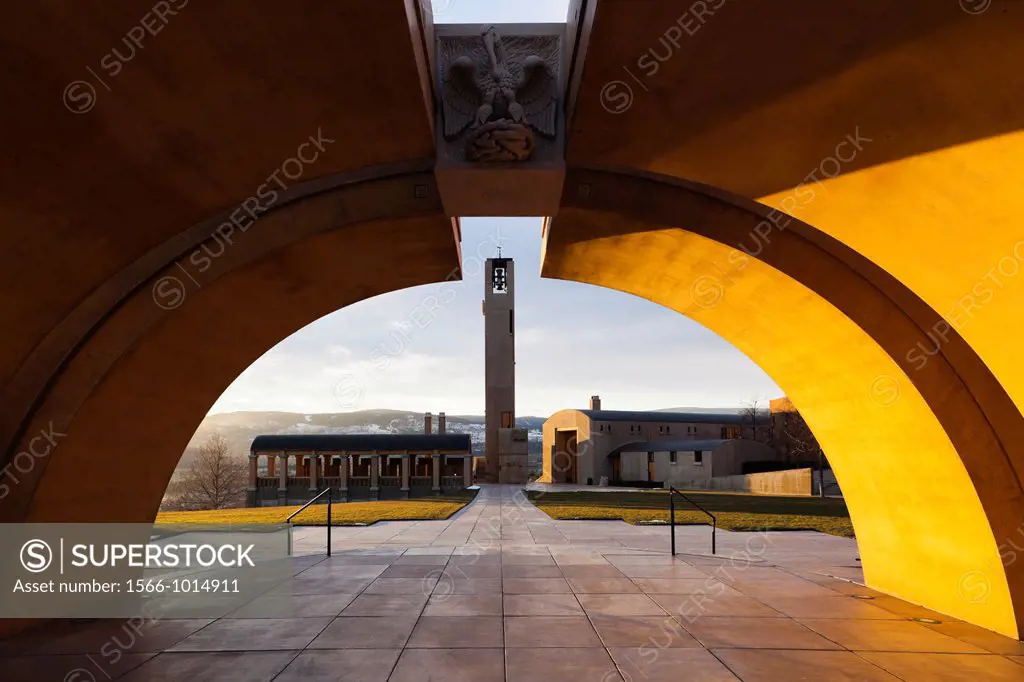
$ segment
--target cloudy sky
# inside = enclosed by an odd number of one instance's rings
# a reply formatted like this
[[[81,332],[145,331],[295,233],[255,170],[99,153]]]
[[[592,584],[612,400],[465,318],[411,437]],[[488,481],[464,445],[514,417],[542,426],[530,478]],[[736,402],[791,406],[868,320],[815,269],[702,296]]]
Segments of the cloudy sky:
[[[344,308],[311,324],[280,342],[241,374],[209,411],[274,410],[301,412],[331,412],[378,408],[470,414],[483,414],[483,376],[482,259],[495,256],[498,243],[516,262],[517,415],[545,416],[564,407],[584,407],[590,395],[600,394],[607,409],[650,409],[685,406],[737,406],[753,398],[778,397],[782,392],[753,362],[715,334],[679,314],[630,295],[582,284],[540,279],[541,220],[520,218],[463,219],[463,282],[445,285],[443,303],[428,314],[423,304],[439,292],[436,284],[387,294]],[[436,22],[563,22],[567,0],[434,0]]]

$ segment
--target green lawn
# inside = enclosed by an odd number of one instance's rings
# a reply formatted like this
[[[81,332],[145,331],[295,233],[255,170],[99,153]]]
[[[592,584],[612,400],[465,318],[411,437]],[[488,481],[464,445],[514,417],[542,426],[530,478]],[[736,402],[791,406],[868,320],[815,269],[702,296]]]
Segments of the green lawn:
[[[474,499],[477,491],[466,491],[459,493],[448,493],[442,496],[401,500],[371,501],[337,503],[332,506],[332,525],[364,525],[386,520],[440,520],[447,519]],[[288,516],[300,508],[300,506],[241,508],[207,511],[183,512],[160,512],[156,520],[157,524],[281,524]],[[314,504],[293,519],[296,525],[326,525],[326,504]]]
[[[719,528],[730,530],[813,530],[845,537],[854,537],[853,528],[844,501],[839,499],[802,497],[787,497],[725,492],[686,492],[687,496],[716,516]],[[656,521],[669,521],[669,502],[667,490],[653,490],[640,492],[576,492],[554,493],[530,492],[529,497],[539,508],[555,519],[619,519],[633,524]],[[707,523],[709,518],[676,496],[676,523]]]

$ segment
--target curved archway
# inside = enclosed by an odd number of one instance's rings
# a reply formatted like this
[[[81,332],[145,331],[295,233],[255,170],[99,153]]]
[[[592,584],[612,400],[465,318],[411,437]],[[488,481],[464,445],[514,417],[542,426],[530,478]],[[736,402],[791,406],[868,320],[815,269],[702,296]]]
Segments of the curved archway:
[[[905,353],[942,319],[908,289],[858,254],[807,225],[712,189],[656,176],[578,169],[568,172],[562,213],[547,234],[544,275],[616,288],[653,300],[704,323],[753,358],[791,395],[828,452],[846,492],[859,533],[867,579],[873,587],[1007,634],[1017,635],[1024,570],[1001,564],[996,538],[1008,537],[1024,518],[1020,476],[1023,447],[1008,436],[1021,428],[1021,415],[972,349],[956,335],[920,369],[909,365]],[[0,511],[6,520],[140,521],[153,518],[166,483],[194,427],[222,389],[272,343],[328,312],[379,293],[458,276],[458,253],[429,171],[408,170],[393,175],[359,174],[317,183],[303,198],[267,214],[246,240],[218,256],[183,304],[168,311],[153,302],[153,288],[210,230],[195,228],[171,242],[149,271],[120,274],[134,287],[105,306],[53,371],[22,424],[16,452],[49,423],[68,436],[17,485]],[[131,486],[118,472],[131,471]]]
[[[0,508],[3,520],[147,521],[154,518],[166,485],[192,432],[223,389],[263,352],[294,331],[336,309],[382,293],[461,277],[458,249],[451,222],[443,215],[432,174],[417,169],[387,169],[334,176],[304,185],[294,198],[265,215],[243,238],[228,247],[212,229],[217,223],[206,220],[156,248],[143,275],[139,265],[117,275],[97,293],[106,300],[88,300],[67,318],[78,323],[79,342],[69,344],[65,360],[52,368],[11,452],[29,452],[31,439],[41,432],[63,433],[50,456],[28,460]],[[196,253],[210,261],[207,269],[193,271],[191,280],[176,265]],[[41,373],[43,353],[25,362],[35,376]],[[130,486],[118,473],[132,471]],[[176,277],[177,284],[169,289],[163,286]],[[94,313],[92,325],[80,323]]]
[[[1010,537],[1024,520],[1020,472],[1024,470],[1024,448],[1012,437],[1024,424],[1019,412],[974,351],[952,332],[943,348],[920,367],[907,360],[907,351],[927,338],[942,318],[892,277],[842,244],[790,217],[708,187],[654,175],[577,168],[568,173],[562,211],[546,233],[543,276],[580,281],[625,291],[667,306],[704,324],[754,359],[792,397],[828,454],[845,494],[858,535],[866,578],[871,587],[1016,637],[1024,604],[1024,570],[1000,559],[999,539]]]

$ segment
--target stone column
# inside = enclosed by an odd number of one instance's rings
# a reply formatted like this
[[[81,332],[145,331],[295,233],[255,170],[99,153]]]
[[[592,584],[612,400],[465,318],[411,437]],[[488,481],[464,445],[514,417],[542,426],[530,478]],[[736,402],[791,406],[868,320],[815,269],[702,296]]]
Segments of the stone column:
[[[441,462],[441,456],[435,452],[431,457],[432,473],[432,492],[441,492],[441,480],[440,476]]]
[[[378,499],[379,495],[379,483],[380,457],[374,452],[370,462],[370,499]]]
[[[309,488],[311,496],[317,492],[318,488],[318,472],[320,457],[315,451],[309,459],[310,484]]]
[[[467,456],[463,458],[463,470],[464,486],[472,485],[473,471],[473,456]]]
[[[279,477],[278,496],[278,500],[280,505],[286,504],[288,491],[287,488],[288,466],[288,456],[281,452],[278,456],[278,473]]]
[[[255,507],[259,506],[257,481],[258,477],[258,456],[255,452],[250,452],[249,457],[249,482],[247,492],[247,498],[246,503],[247,507]]]
[[[410,454],[406,451],[401,460],[401,490],[403,494],[403,497],[408,498],[410,489]]]
[[[349,473],[349,455],[342,453],[339,466],[339,501],[347,501],[348,497],[348,487],[347,485]]]

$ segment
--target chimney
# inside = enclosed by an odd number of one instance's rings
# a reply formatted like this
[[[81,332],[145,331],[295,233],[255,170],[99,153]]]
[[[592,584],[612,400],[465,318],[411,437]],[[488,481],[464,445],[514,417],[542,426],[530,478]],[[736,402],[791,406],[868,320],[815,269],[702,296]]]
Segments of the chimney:
[[[432,414],[428,411],[424,416],[424,434],[432,434]]]
[[[590,410],[601,410],[601,401],[600,396],[596,395],[590,397]]]
[[[438,433],[442,434],[446,432],[446,417],[445,412],[439,412],[438,417]]]

